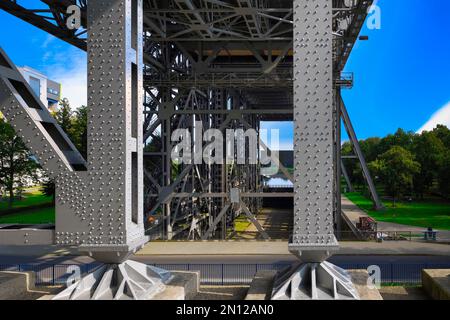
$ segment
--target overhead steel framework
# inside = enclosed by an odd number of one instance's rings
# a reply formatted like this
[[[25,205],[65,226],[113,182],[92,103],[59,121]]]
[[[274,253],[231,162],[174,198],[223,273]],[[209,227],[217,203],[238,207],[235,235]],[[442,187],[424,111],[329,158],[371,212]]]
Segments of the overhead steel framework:
[[[51,168],[57,177],[57,241],[61,244],[76,244],[99,259],[112,263],[124,261],[129,253],[151,238],[227,239],[234,218],[242,214],[256,226],[261,238],[270,238],[256,217],[264,198],[294,198],[294,233],[289,248],[305,262],[320,263],[302,268],[302,273],[321,271],[331,275],[330,281],[343,288],[339,294],[354,295],[339,279],[339,271],[321,264],[338,246],[335,234],[340,230],[341,118],[344,123],[360,160],[377,208],[381,206],[339,91],[353,86],[353,75],[343,71],[373,0],[151,0],[145,1],[43,0],[33,9],[27,1],[0,1],[0,8],[87,52],[89,63],[89,153],[87,166],[68,140],[68,150],[57,144],[63,140],[52,135],[54,123],[31,114],[26,102],[16,97],[22,93],[8,79],[9,71],[3,70],[5,98],[11,90],[16,100],[3,100],[6,104],[25,108],[32,124],[41,121],[53,123],[43,138],[56,141],[55,148],[43,162],[59,158],[58,169]],[[260,164],[174,164],[170,155],[175,144],[171,139],[175,129],[198,130],[255,129],[258,133],[256,150],[265,150],[287,178],[293,182],[294,190],[286,193],[264,192]],[[264,144],[259,134],[261,121],[294,121],[295,168],[293,175],[280,163],[276,152]],[[81,29],[73,30],[67,27],[69,5],[78,5],[81,10]],[[299,282],[297,270],[294,277],[280,287],[276,297],[287,298],[288,286]],[[29,144],[36,143],[29,133],[20,131]],[[10,120],[17,128],[23,129],[13,116]],[[67,166],[65,174],[60,173],[62,162]],[[78,172],[81,164],[88,173]],[[4,55],[10,69],[14,66]],[[68,139],[57,129],[64,141]]]

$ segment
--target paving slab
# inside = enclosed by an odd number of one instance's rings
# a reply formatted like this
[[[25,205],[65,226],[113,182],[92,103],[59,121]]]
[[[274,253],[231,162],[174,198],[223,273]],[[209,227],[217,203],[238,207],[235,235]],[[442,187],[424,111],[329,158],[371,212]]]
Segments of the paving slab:
[[[289,255],[288,246],[288,241],[177,241],[173,242],[153,242],[149,243],[136,253],[136,256],[155,255],[161,256],[168,255],[263,255]],[[450,246],[445,244],[415,242],[409,241],[386,241],[382,243],[370,242],[340,242],[340,249],[335,255],[433,255],[450,256]]]
[[[431,298],[435,300],[450,300],[450,269],[423,269],[422,272],[422,284],[424,289]]]

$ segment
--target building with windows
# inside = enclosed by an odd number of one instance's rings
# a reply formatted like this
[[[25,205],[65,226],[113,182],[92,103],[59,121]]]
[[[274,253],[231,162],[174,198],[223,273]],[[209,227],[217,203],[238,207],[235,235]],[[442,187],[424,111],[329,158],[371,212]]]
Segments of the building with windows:
[[[44,105],[47,105],[49,109],[53,111],[56,109],[61,98],[61,84],[51,80],[47,78],[47,76],[32,68],[27,66],[25,66],[18,69],[29,84],[34,92],[40,99]]]

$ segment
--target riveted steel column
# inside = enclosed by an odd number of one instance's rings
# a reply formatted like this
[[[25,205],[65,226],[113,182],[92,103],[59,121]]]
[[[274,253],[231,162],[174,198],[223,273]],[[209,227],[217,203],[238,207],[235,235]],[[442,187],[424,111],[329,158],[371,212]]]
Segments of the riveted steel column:
[[[144,241],[143,213],[143,134],[142,130],[143,100],[143,91],[142,20],[142,0],[107,0],[103,1],[91,1],[88,6],[89,39],[88,44],[89,74],[89,170],[98,171],[108,175],[102,192],[105,208],[109,213],[108,218],[105,217],[105,225],[111,220],[117,223],[116,229],[122,237],[119,245],[128,245],[130,250]]]
[[[62,177],[59,189],[63,196],[57,201],[57,244],[78,244],[81,251],[90,253],[95,259],[108,263],[118,263],[124,261],[132,251],[144,244],[147,240],[144,235],[143,216],[143,145],[142,120],[143,92],[142,25],[142,0],[90,1],[87,9],[88,27],[88,172]]]
[[[290,251],[299,256],[303,262],[320,262],[324,260],[330,255],[330,250],[338,250],[338,244],[334,235],[333,216],[335,202],[333,188],[334,173],[333,144],[333,113],[332,26],[332,0],[294,0],[294,45],[295,55],[294,72],[295,76],[294,87],[294,134],[295,174],[294,227],[292,241],[289,245]]]

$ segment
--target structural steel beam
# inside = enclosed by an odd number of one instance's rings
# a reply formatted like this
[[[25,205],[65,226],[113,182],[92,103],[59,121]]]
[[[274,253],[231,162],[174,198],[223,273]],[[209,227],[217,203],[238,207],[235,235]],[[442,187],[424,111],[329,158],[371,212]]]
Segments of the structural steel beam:
[[[374,183],[369,170],[360,146],[355,132],[344,102],[342,98],[340,100],[340,106],[341,112],[345,127],[359,161],[360,162],[363,175],[366,181],[376,210],[383,210],[384,206],[381,201],[379,197]]]
[[[50,8],[47,10],[33,10],[19,5],[17,0],[4,0],[0,2],[0,8],[21,19],[66,42],[86,51],[86,39],[81,37],[86,33],[83,30],[78,32],[75,30],[71,30],[66,27],[66,22],[67,16],[66,10],[68,6],[73,4],[82,5],[83,0],[78,2],[74,0],[55,1],[49,0],[41,1],[46,3]],[[86,11],[82,11],[83,17]],[[37,13],[46,13],[46,15],[39,14]]]
[[[0,110],[16,131],[33,153],[41,165],[48,173],[50,177],[57,179],[61,173],[71,173],[78,170],[86,170],[86,162],[73,144],[48,111],[47,106],[43,105],[39,99],[13,63],[0,47]]]
[[[343,175],[347,185],[349,193],[350,192],[354,192],[354,189],[352,184],[345,166],[343,161],[342,160],[340,161],[341,165],[341,169],[342,175]]]
[[[142,158],[142,132],[134,128],[141,128],[142,118],[142,75],[141,24],[136,22],[136,50],[131,47],[132,22],[130,1],[92,1],[90,6],[89,73],[89,161],[88,165],[36,96],[5,53],[0,49],[0,106],[3,113],[26,143],[41,164],[56,181],[56,245],[78,245],[82,251],[89,252],[100,261],[111,262],[122,261],[129,253],[147,240],[144,236],[142,212]],[[142,20],[142,7],[140,7],[137,19]],[[104,41],[114,35],[115,42]],[[124,19],[120,25],[116,23],[117,19]]]
[[[295,77],[294,88],[294,188],[295,195],[294,202],[294,225],[292,241],[289,245],[291,252],[298,255],[303,262],[321,262],[329,256],[330,252],[338,249],[338,244],[335,236],[333,219],[335,202],[334,185],[333,116],[332,21],[331,1],[308,0],[310,1],[294,0],[294,73]]]
[[[272,298],[277,300],[292,299],[359,299],[358,294],[349,275],[343,270],[325,261],[339,247],[334,232],[334,218],[337,195],[335,191],[336,175],[335,164],[336,149],[335,129],[334,129],[336,118],[334,97],[332,59],[333,50],[332,37],[332,19],[331,0],[294,0],[294,36],[295,58],[294,71],[295,75],[294,92],[294,138],[295,142],[294,223],[293,237],[289,247],[290,251],[299,257],[303,264],[293,266],[291,270],[279,277],[274,286]]]
[[[118,204],[107,203],[103,208],[85,195],[86,191],[107,195],[114,189],[125,209],[118,208],[129,213],[129,185],[137,186],[122,176],[115,181],[107,181],[100,172],[118,172],[122,170],[131,178],[129,156],[141,159],[139,139],[149,148],[145,153],[145,216],[164,222],[168,235],[183,234],[183,226],[188,225],[198,211],[207,212],[209,217],[199,220],[203,235],[215,222],[224,237],[227,227],[238,212],[230,210],[221,215],[231,188],[237,188],[251,213],[257,213],[265,197],[292,197],[293,193],[263,193],[260,169],[255,166],[229,165],[182,165],[176,168],[172,165],[170,153],[172,148],[171,135],[175,129],[194,129],[194,121],[201,121],[203,128],[258,129],[261,121],[290,121],[296,115],[296,150],[309,149],[306,160],[295,163],[301,175],[312,172],[313,151],[320,149],[321,158],[328,152],[324,142],[338,125],[335,117],[330,125],[322,123],[334,112],[324,111],[322,98],[332,100],[324,91],[334,87],[348,86],[352,81],[340,75],[372,1],[368,0],[351,1],[335,0],[327,8],[332,15],[326,20],[327,33],[316,20],[307,34],[298,33],[307,24],[298,22],[299,12],[311,16],[324,8],[308,9],[313,1],[269,1],[165,0],[145,1],[137,47],[135,34],[126,33],[126,41],[135,44],[131,48],[123,46],[124,33],[119,26],[124,20],[116,18],[117,27],[107,20],[104,28],[97,27],[87,35],[88,3],[96,7],[95,0],[42,0],[45,9],[35,10],[26,1],[10,1],[0,2],[0,8],[84,50],[88,49],[86,41],[90,44],[89,61],[90,65],[89,92],[90,110],[89,149],[91,154],[88,173],[71,172],[87,165],[80,160],[74,161],[70,150],[61,153],[69,171],[57,188],[64,201],[58,201],[58,210],[68,212],[62,220],[57,216],[57,226],[73,225],[56,234],[58,243],[65,244],[85,243],[87,249],[94,247],[108,247],[108,241],[122,245],[122,253],[135,246],[123,237],[141,228],[128,222],[127,218],[114,213],[107,222],[95,222],[93,212],[100,212],[98,220]],[[134,85],[130,88],[129,65],[136,50],[142,53],[145,65],[135,62],[137,70],[144,70],[145,121],[136,127],[144,130],[142,136],[135,134],[136,104]],[[67,7],[77,3],[81,8],[82,28],[77,32],[66,29]],[[338,179],[334,176],[334,196],[328,199],[336,204],[331,211],[338,211],[339,200]],[[282,172],[300,188],[303,183],[303,176],[292,176],[280,162]],[[325,206],[326,202],[321,195],[320,201],[310,201],[298,210]],[[298,53],[313,46],[310,41],[316,41],[321,51],[327,46],[327,57],[315,48],[305,56]],[[107,240],[105,234],[115,233],[105,227],[117,225],[121,237]],[[122,107],[112,104],[122,98],[131,113],[123,118]],[[311,176],[306,180],[312,189],[318,180],[322,189],[327,187],[320,178]],[[339,172],[338,151],[334,145],[335,159],[332,168]],[[299,234],[311,240],[312,233],[300,227]],[[322,73],[324,69],[331,79],[323,89],[324,78]],[[106,122],[114,128],[116,138],[111,138]],[[307,106],[297,100],[306,93]],[[316,219],[320,225],[326,217],[324,212]],[[270,150],[264,143],[258,142],[258,149]],[[126,52],[120,60],[109,55]],[[319,160],[321,171],[330,164]],[[74,195],[64,189],[74,185]],[[326,129],[317,134],[317,124]],[[303,170],[307,159],[311,169]],[[84,228],[90,229],[87,234],[77,230]],[[103,45],[104,41],[112,43],[115,47]],[[278,157],[271,155],[273,162],[279,162]],[[298,15],[294,25],[294,9]],[[127,10],[125,19],[132,19]],[[133,127],[122,131],[123,125]],[[304,143],[314,139],[319,143]],[[92,206],[87,210],[79,209],[85,206]],[[320,226],[327,236],[329,231]],[[100,70],[92,70],[95,64]],[[113,64],[117,69],[109,70]],[[320,109],[317,117],[315,108]]]

